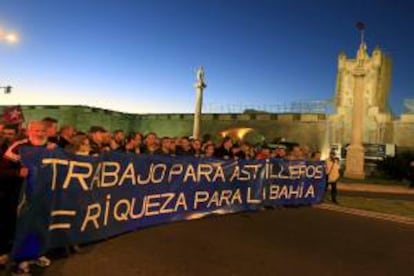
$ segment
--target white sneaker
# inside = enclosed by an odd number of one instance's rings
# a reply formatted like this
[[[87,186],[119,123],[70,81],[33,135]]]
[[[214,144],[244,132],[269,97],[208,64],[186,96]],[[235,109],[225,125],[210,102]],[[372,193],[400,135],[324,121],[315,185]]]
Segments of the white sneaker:
[[[45,256],[42,256],[40,257],[36,260],[35,260],[34,264],[40,267],[49,267],[51,264],[51,260]]]
[[[24,261],[19,263],[18,263],[15,271],[12,272],[12,275],[15,276],[29,276],[31,275],[30,270],[30,263],[28,261]]]
[[[8,254],[2,254],[4,255],[0,255],[0,266],[6,266],[9,260],[9,258]]]

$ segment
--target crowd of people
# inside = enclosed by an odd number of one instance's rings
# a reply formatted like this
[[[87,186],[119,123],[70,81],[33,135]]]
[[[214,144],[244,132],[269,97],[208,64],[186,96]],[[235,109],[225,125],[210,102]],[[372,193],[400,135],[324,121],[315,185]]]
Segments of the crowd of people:
[[[135,154],[142,154],[174,156],[191,156],[203,158],[242,159],[255,159],[282,158],[290,160],[306,160],[321,161],[321,151],[310,151],[309,147],[296,144],[289,148],[284,145],[278,145],[271,147],[264,145],[253,145],[247,142],[235,142],[229,137],[224,137],[218,145],[207,135],[204,140],[194,139],[186,136],[178,137],[159,137],[156,133],[151,132],[144,135],[139,132],[126,133],[122,130],[115,130],[112,134],[101,126],[91,126],[87,133],[76,130],[73,126],[67,125],[58,128],[58,121],[53,118],[47,117],[42,120],[30,122],[24,130],[20,125],[8,125],[0,124],[0,153],[2,157],[0,163],[0,220],[8,223],[1,223],[0,250],[0,266],[4,266],[9,263],[9,253],[12,247],[18,210],[18,202],[24,178],[28,175],[28,170],[20,163],[19,148],[25,145],[36,147],[45,147],[52,149],[59,147],[74,154],[94,156],[106,151],[116,151]],[[339,162],[332,153],[326,162],[327,183],[331,186],[331,200],[336,203],[336,183],[339,177]],[[24,260],[15,260],[15,273],[23,275],[29,273],[30,264],[34,263],[40,266],[49,266],[51,262],[47,257],[43,256],[34,261]]]
[[[116,151],[140,154],[153,154],[177,156],[214,157],[226,159],[253,159],[284,158],[294,160],[301,160],[305,159],[314,160],[320,160],[321,154],[319,151],[310,152],[309,147],[305,146],[294,145],[290,148],[283,145],[278,145],[274,147],[270,147],[265,145],[253,145],[248,142],[235,142],[229,137],[224,137],[219,144],[215,144],[208,134],[201,140],[185,136],[177,137],[159,137],[155,132],[151,132],[144,135],[139,132],[132,132],[127,134],[122,130],[115,130],[112,134],[101,126],[91,126],[88,132],[77,131],[73,126],[65,125],[58,130],[58,120],[48,117],[41,121],[45,129],[45,134],[47,142],[55,144],[60,147],[74,153],[94,156],[106,151]],[[2,156],[14,141],[26,138],[25,130],[20,128],[16,125],[0,125],[0,152]]]

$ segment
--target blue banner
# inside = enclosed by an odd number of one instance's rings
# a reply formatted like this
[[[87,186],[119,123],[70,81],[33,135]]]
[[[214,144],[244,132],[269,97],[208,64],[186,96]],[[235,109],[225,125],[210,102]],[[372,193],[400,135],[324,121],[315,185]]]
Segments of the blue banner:
[[[98,157],[79,156],[68,153],[59,149],[51,150],[40,148],[22,148],[22,164],[28,167],[30,172],[26,182],[24,202],[21,206],[14,249],[14,259],[31,259],[41,255],[51,248],[86,243],[103,239],[140,228],[174,221],[195,219],[211,214],[221,214],[253,210],[266,206],[289,205],[310,205],[321,201],[326,183],[325,178],[325,170],[323,162],[300,161],[290,161],[278,159],[262,160],[225,160],[204,158],[125,154],[116,152],[105,153]]]

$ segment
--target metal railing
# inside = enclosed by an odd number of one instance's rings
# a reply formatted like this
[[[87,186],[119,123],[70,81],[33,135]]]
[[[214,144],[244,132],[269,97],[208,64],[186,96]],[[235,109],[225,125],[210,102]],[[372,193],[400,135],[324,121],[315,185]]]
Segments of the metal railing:
[[[327,100],[322,101],[320,100],[314,101],[297,101],[289,103],[269,104],[229,104],[205,103],[203,106],[203,113],[325,113],[329,112],[329,108],[331,105],[331,101]]]

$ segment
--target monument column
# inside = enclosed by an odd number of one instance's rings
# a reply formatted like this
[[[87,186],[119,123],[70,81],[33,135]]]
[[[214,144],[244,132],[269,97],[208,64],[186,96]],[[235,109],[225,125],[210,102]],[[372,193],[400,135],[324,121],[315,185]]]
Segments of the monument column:
[[[199,67],[197,73],[197,82],[195,83],[196,93],[196,103],[194,117],[193,134],[193,138],[196,139],[200,139],[200,129],[201,119],[202,107],[203,91],[207,86],[204,79],[204,71],[203,67]]]
[[[366,45],[362,42],[357,54],[357,63],[352,73],[354,77],[355,81],[353,97],[352,126],[351,135],[351,143],[347,150],[345,174],[345,177],[353,179],[365,179],[364,164],[364,157],[363,136],[364,103],[364,79],[366,74],[364,66],[364,62],[366,54]]]

